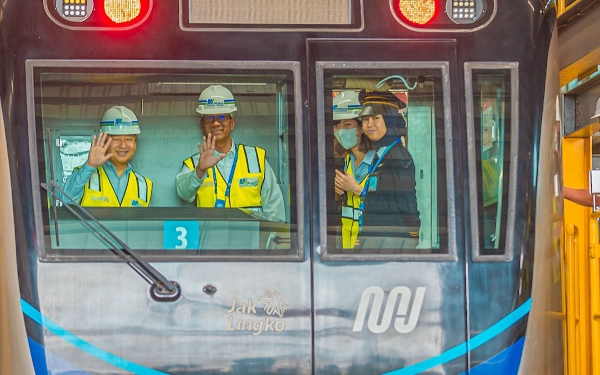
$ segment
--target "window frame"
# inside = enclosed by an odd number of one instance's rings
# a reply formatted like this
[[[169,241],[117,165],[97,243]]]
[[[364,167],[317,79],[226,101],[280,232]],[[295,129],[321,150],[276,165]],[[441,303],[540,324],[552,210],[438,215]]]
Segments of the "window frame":
[[[385,254],[366,253],[358,254],[341,254],[328,251],[327,234],[328,229],[327,212],[327,189],[320,188],[319,193],[320,241],[321,245],[317,250],[324,261],[356,261],[360,262],[377,261],[440,261],[453,262],[458,260],[457,249],[456,215],[454,162],[452,128],[451,92],[450,83],[450,64],[446,61],[362,61],[358,62],[340,61],[316,61],[317,132],[318,136],[318,167],[319,187],[327,186],[326,160],[327,148],[325,143],[326,127],[328,123],[325,117],[325,70],[358,70],[409,69],[424,69],[439,70],[441,79],[443,99],[441,104],[443,109],[445,155],[445,166],[438,166],[445,169],[446,175],[447,225],[448,237],[447,252],[438,254],[417,254],[413,253]]]
[[[40,174],[39,162],[47,162],[38,158],[41,152],[45,158],[54,157],[43,151],[39,151],[39,147],[46,148],[45,142],[38,142],[36,116],[43,116],[38,112],[39,104],[35,102],[40,87],[35,85],[36,69],[54,68],[63,69],[77,69],[86,68],[109,71],[118,69],[137,70],[172,70],[173,75],[182,70],[196,70],[201,73],[205,70],[209,72],[223,70],[264,70],[265,75],[274,70],[289,71],[294,89],[288,95],[293,96],[293,112],[294,140],[295,153],[288,156],[297,160],[290,164],[290,178],[294,178],[296,194],[291,199],[291,203],[287,210],[294,208],[290,214],[290,227],[291,244],[287,254],[270,255],[267,250],[252,250],[248,249],[222,250],[222,254],[214,255],[193,254],[185,255],[169,255],[167,249],[153,249],[133,250],[149,261],[162,262],[189,262],[234,261],[252,262],[256,261],[301,262],[306,258],[305,241],[307,229],[304,224],[305,206],[304,160],[309,151],[304,150],[302,105],[301,62],[293,61],[182,61],[150,60],[128,61],[100,60],[52,60],[33,59],[26,61],[26,84],[28,135],[31,179],[34,213],[34,221],[39,259],[44,262],[72,262],[123,261],[107,248],[106,255],[73,255],[55,254],[53,249],[47,249],[45,237],[52,234],[44,232],[44,211],[42,207],[42,200],[46,194],[41,187]],[[163,250],[162,254],[157,255],[154,250]],[[239,253],[234,255],[228,255],[229,251]],[[51,214],[52,206],[50,206],[47,214]],[[268,254],[255,254],[251,252],[260,252]]]
[[[514,252],[512,244],[514,240],[514,229],[516,207],[517,173],[519,130],[519,95],[518,62],[464,62],[465,95],[467,128],[468,156],[470,217],[471,229],[471,257],[474,262],[510,262],[513,258]],[[477,185],[480,174],[477,168],[477,155],[476,140],[473,74],[474,70],[505,70],[510,72],[511,97],[510,110],[511,110],[509,163],[508,184],[508,196],[504,248],[504,253],[500,255],[492,255],[482,254],[480,242],[478,193],[478,189],[471,188]]]

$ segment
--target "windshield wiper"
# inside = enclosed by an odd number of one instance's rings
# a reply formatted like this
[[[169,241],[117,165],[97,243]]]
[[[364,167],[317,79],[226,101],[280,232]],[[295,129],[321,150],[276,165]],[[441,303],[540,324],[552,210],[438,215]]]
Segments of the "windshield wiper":
[[[154,300],[167,302],[177,300],[181,294],[181,289],[178,283],[168,280],[158,271],[135,252],[112,232],[107,228],[69,196],[63,189],[52,181],[50,190],[46,184],[42,182],[41,187],[62,203],[64,207],[102,239],[115,254],[119,256],[135,271],[151,285],[150,290],[150,294]],[[64,201],[55,191],[56,189],[73,204],[71,205]],[[92,221],[108,235],[107,236],[91,224],[88,220]]]

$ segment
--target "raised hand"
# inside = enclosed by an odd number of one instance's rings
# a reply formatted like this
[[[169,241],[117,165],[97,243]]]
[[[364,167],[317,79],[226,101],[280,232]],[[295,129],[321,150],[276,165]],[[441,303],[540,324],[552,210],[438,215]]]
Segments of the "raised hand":
[[[95,134],[93,137],[91,146],[86,164],[91,167],[96,168],[102,165],[114,155],[111,153],[105,154],[108,148],[112,141],[110,137],[106,133],[100,132],[97,137]]]
[[[217,164],[221,160],[227,155],[222,153],[217,156],[214,155],[216,137],[213,137],[209,132],[208,136],[203,136],[202,143],[198,143],[198,147],[200,154],[199,162],[196,167],[196,173],[199,179],[206,173],[207,169],[211,168]]]
[[[360,195],[363,189],[357,181],[355,180],[354,176],[349,175],[345,172],[342,172],[336,169],[335,184],[335,192],[340,195],[347,191],[355,194],[356,195]]]

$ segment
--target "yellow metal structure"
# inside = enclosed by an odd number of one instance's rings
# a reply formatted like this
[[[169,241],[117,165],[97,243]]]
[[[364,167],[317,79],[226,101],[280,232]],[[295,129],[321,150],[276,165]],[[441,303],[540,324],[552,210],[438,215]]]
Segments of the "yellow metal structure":
[[[564,298],[563,307],[566,312],[565,353],[565,373],[571,375],[587,375],[600,374],[600,245],[598,239],[598,223],[596,219],[600,217],[600,213],[593,213],[591,208],[565,200],[564,212],[565,222],[565,251],[563,256],[564,266]],[[562,150],[563,154],[564,186],[577,189],[589,189],[589,172],[592,168],[592,146],[593,136],[600,128],[600,123],[594,123],[564,137]],[[596,202],[600,205],[600,197]]]

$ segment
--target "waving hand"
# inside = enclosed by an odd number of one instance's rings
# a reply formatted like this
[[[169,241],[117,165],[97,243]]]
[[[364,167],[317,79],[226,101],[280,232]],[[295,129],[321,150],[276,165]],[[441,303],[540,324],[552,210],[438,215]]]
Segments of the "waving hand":
[[[105,154],[108,148],[112,141],[110,137],[105,133],[100,132],[98,136],[94,135],[92,140],[92,144],[89,152],[88,157],[86,164],[91,167],[96,168],[102,165],[114,155],[111,153]]]
[[[200,153],[200,157],[198,163],[196,167],[196,173],[199,179],[205,174],[207,169],[211,168],[215,165],[227,155],[222,153],[217,156],[214,155],[216,138],[209,133],[208,136],[203,136],[202,143],[198,143],[198,148]]]

